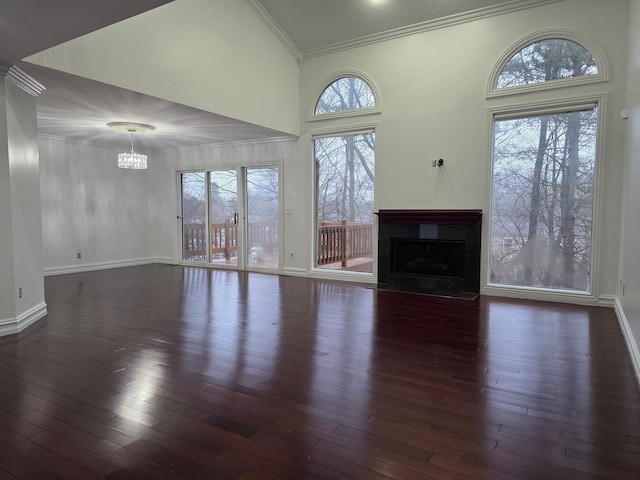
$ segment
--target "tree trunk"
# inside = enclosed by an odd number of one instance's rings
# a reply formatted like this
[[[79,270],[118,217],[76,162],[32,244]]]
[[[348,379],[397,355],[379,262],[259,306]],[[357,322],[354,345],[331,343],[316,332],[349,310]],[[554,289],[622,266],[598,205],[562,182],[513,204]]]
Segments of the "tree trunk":
[[[563,287],[568,288],[575,288],[575,226],[576,220],[575,201],[577,174],[579,166],[579,156],[580,116],[581,112],[575,112],[568,116],[566,139],[567,145],[567,155],[563,174],[560,198],[561,215],[560,236],[562,242],[563,264]]]
[[[538,147],[534,169],[534,173],[532,181],[531,204],[530,204],[528,228],[527,243],[527,248],[525,256],[524,275],[524,283],[531,286],[533,282],[533,267],[535,255],[535,250],[537,249],[536,240],[538,229],[539,218],[541,211],[541,187],[542,173],[545,155],[547,148],[547,134],[549,121],[548,117],[542,117],[538,142]]]

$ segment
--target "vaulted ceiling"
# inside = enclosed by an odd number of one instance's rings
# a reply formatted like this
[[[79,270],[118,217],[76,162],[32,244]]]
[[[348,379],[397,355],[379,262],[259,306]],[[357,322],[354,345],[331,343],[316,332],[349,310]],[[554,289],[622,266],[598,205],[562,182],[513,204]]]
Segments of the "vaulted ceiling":
[[[542,2],[528,0],[247,0],[262,7],[281,29],[305,58],[343,47],[347,47],[370,42],[378,39],[410,32],[426,25],[449,24],[515,8],[520,8],[524,5],[534,5]]]
[[[175,148],[182,146],[257,139],[280,136],[280,132],[120,88],[20,61],[28,56],[64,42],[169,3],[174,0],[145,0],[109,2],[102,0],[0,0],[0,60],[15,64],[45,85],[47,90],[38,99],[38,120],[40,134],[107,144],[123,141],[103,126],[110,120],[123,119],[135,111],[149,111],[163,119],[163,128],[154,133],[153,144],[142,145],[149,149]],[[298,59],[391,36],[410,33],[413,27],[445,21],[452,23],[494,12],[498,8],[506,12],[510,7],[527,3],[534,5],[549,0],[246,0]]]

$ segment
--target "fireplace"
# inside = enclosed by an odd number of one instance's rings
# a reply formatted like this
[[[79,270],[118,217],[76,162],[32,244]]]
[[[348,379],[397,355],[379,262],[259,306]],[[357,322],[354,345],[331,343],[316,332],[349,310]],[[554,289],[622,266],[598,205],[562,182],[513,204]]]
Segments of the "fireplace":
[[[475,298],[479,292],[480,281],[481,211],[477,210],[382,210],[378,213],[379,219],[378,260],[378,287],[383,288],[464,298]]]
[[[464,274],[464,241],[459,241],[416,239],[392,238],[391,259],[391,273],[415,275],[426,275],[438,277],[463,278]]]

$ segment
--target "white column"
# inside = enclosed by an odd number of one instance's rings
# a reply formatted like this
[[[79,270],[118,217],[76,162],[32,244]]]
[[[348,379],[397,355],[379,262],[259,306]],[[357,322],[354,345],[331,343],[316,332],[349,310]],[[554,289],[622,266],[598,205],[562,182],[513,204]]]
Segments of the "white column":
[[[40,181],[37,129],[36,98],[44,89],[39,83],[15,67],[0,60],[0,336],[18,333],[47,314],[44,291]]]

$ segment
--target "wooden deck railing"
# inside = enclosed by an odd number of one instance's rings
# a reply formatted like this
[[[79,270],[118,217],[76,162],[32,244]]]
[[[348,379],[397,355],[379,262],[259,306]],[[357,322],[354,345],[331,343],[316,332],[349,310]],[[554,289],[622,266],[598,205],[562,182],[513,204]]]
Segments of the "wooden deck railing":
[[[323,222],[318,225],[317,266],[321,266],[340,262],[342,267],[346,267],[348,260],[366,257],[371,257],[373,249],[372,244],[372,224],[341,222]],[[228,219],[223,223],[211,224],[211,253],[227,260],[237,254],[237,225]],[[183,259],[206,259],[206,236],[204,224],[183,224]],[[266,248],[276,248],[278,244],[278,224],[274,222],[255,222],[248,225],[249,237],[254,244],[259,244]]]
[[[372,231],[373,225],[366,223],[350,223],[345,220],[341,222],[323,222],[318,224],[317,266],[340,262],[343,267],[347,267],[348,260],[365,257],[371,257],[372,253]]]
[[[211,254],[228,260],[237,253],[237,224],[226,218],[224,223],[211,223]],[[183,224],[183,259],[206,259],[206,236],[204,224]],[[278,246],[278,222],[253,222],[248,225],[248,235],[252,243],[261,245],[266,249],[272,249]]]
[[[183,254],[182,258],[185,260],[200,258],[204,259],[206,255],[206,241],[204,224],[183,224]]]

